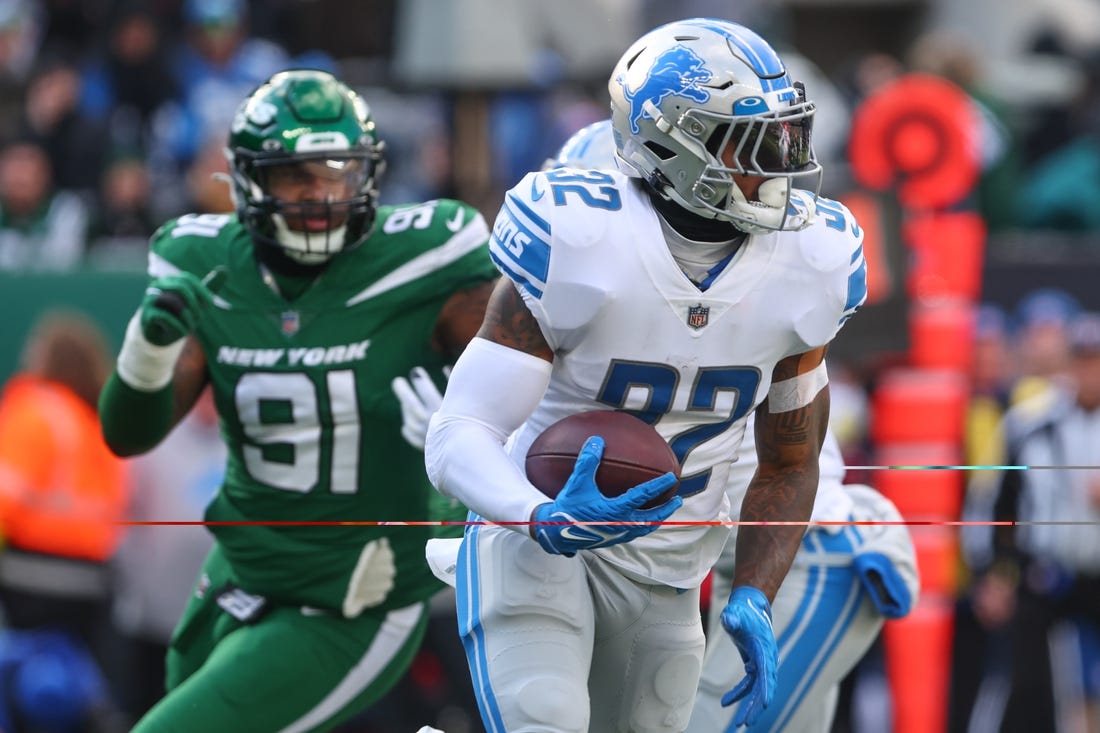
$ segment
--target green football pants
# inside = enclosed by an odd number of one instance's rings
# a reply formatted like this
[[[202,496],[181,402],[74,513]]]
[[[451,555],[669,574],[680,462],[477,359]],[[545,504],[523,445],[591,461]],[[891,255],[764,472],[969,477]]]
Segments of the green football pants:
[[[425,634],[428,617],[426,601],[388,612],[365,612],[353,620],[301,607],[274,606],[252,623],[242,622],[218,606],[216,590],[223,586],[229,571],[216,548],[204,568],[209,580],[204,593],[193,596],[174,635],[167,659],[167,695],[137,724],[132,733],[298,733],[327,730],[369,706],[391,688],[407,670]]]

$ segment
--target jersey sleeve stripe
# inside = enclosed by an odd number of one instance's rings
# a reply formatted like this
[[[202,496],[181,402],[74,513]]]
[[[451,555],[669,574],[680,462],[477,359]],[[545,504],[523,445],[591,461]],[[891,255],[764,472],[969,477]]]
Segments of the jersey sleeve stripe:
[[[421,254],[405,263],[348,300],[345,305],[352,306],[414,281],[430,273],[441,269],[483,246],[488,235],[487,228],[482,217],[476,216],[464,227],[444,244]]]
[[[529,279],[522,274],[510,268],[508,264],[500,259],[491,248],[490,253],[491,259],[502,273],[537,299],[541,299],[543,292],[541,288],[531,283]]]
[[[177,274],[181,272],[179,268],[161,255],[151,251],[148,256],[148,274],[154,278]]]
[[[856,313],[866,300],[867,294],[867,274],[866,261],[862,254],[862,245],[853,259],[854,268],[848,276],[848,289],[844,312],[841,319],[842,323]]]
[[[508,194],[505,204],[507,206],[514,206],[530,223],[544,232],[546,236],[543,238],[548,240],[551,232],[550,224],[544,219],[537,214],[521,200],[513,194]]]
[[[548,224],[536,216],[513,196],[509,195],[496,220],[490,242],[490,254],[500,270],[517,283],[522,284],[534,295],[537,291],[539,298],[544,289],[549,267],[550,249]]]

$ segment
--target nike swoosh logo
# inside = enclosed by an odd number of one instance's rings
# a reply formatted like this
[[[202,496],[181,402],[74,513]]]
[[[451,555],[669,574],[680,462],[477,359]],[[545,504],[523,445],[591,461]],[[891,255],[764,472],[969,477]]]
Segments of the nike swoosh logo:
[[[457,233],[462,227],[464,220],[464,211],[460,208],[453,218],[446,221],[447,228],[454,233]]]
[[[583,529],[567,526],[561,529],[559,533],[561,537],[571,540],[584,542],[601,541],[605,539],[602,535],[587,532]]]
[[[531,187],[530,200],[533,201],[538,201],[545,195],[545,191],[539,191],[536,184],[538,179],[537,178],[532,181]]]

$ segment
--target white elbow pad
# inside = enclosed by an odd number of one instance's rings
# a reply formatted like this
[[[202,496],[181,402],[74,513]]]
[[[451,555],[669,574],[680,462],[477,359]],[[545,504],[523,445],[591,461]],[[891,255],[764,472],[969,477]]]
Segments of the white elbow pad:
[[[543,396],[549,383],[552,365],[543,359],[476,337],[466,348],[454,367],[441,405],[429,424],[425,447],[425,463],[429,479],[441,493],[457,499],[473,511],[491,521],[508,522],[527,522],[535,506],[550,500],[527,480],[523,471],[504,450],[504,442],[531,414]],[[518,531],[527,532],[527,526],[518,526]]]

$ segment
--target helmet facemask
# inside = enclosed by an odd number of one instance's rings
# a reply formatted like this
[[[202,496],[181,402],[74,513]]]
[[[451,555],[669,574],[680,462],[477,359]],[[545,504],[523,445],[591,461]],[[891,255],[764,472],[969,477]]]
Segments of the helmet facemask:
[[[690,110],[681,124],[697,129],[699,118],[710,117],[714,119],[706,128],[712,130],[705,145],[707,163],[690,189],[693,204],[706,210],[715,218],[727,219],[745,231],[756,234],[802,228],[812,220],[813,206],[804,206],[802,212],[791,204],[792,191],[797,187],[807,191],[816,199],[821,183],[822,169],[815,159],[811,141],[814,105],[804,102],[782,111],[747,117],[720,117],[701,110]],[[750,176],[766,179],[759,185],[754,200],[748,199],[733,176]]]
[[[354,247],[364,239],[372,223],[377,193],[374,176],[376,162],[365,152],[340,155],[333,153],[255,158],[246,166],[247,174],[236,170],[233,177],[238,188],[247,188],[243,215],[251,224],[252,235],[262,243],[281,248],[288,257],[302,264],[313,265],[323,263],[342,250]]]

